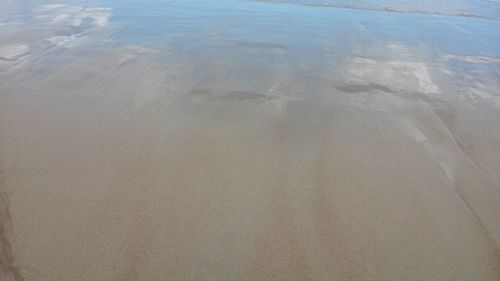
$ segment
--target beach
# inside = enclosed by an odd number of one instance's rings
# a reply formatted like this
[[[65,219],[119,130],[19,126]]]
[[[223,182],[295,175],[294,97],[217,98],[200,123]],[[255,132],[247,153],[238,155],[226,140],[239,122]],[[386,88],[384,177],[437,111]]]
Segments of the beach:
[[[361,6],[307,5],[300,1],[251,1],[247,0],[187,1],[36,1],[6,0],[0,4],[0,235],[0,279],[33,281],[78,280],[475,280],[500,280],[500,57],[500,20],[493,17],[498,6],[491,0],[487,11],[465,7],[446,14],[447,8],[400,10],[401,6]]]

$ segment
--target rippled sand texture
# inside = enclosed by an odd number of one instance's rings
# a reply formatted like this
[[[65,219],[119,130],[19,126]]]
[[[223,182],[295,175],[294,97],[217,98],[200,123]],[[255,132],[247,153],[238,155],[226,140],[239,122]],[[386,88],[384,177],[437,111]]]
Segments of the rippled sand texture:
[[[500,51],[497,44],[500,23],[494,20],[311,7],[247,1],[174,2],[158,8],[156,2],[116,2],[25,5],[12,0],[4,2],[0,18],[0,164],[2,192],[0,250],[0,280],[15,280],[15,272],[32,281],[77,280],[472,280],[500,280]]]

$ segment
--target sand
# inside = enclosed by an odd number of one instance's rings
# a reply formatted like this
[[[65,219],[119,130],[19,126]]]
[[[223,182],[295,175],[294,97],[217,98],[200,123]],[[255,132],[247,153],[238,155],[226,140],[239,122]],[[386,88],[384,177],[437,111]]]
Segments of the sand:
[[[393,40],[373,39],[371,32],[359,36],[369,38],[369,43],[358,44],[346,39],[330,44],[308,38],[305,42],[270,40],[260,25],[249,31],[246,19],[240,18],[241,38],[233,38],[232,26],[217,28],[214,37],[194,37],[188,44],[151,45],[146,42],[115,43],[110,7],[80,7],[76,5],[33,6],[44,17],[34,17],[42,31],[34,32],[9,24],[3,36],[16,39],[24,45],[0,42],[1,55],[17,59],[0,61],[0,162],[2,197],[0,212],[0,280],[314,280],[500,280],[500,120],[498,72],[498,58],[477,54],[466,55],[436,54],[426,47]],[[251,18],[254,24],[281,26],[286,16],[284,5],[243,3],[244,15],[255,15],[260,11],[252,5],[272,5],[274,14]],[[90,28],[74,31],[70,26],[83,23],[82,12],[91,14]],[[309,13],[329,13],[340,18],[343,14],[297,6]],[[331,42],[337,37],[319,29],[317,33]],[[55,26],[54,17],[73,13]],[[366,12],[354,11],[347,16],[366,16]],[[175,27],[171,38],[183,38]],[[380,22],[394,14],[376,16]],[[229,15],[239,15],[240,10],[229,10]],[[18,55],[31,49],[29,57]]]

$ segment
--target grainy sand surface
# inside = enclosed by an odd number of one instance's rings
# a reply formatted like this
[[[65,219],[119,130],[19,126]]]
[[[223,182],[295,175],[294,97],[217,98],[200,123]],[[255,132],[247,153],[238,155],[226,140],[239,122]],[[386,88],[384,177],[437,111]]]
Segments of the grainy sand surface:
[[[0,178],[0,280],[42,281],[77,280],[375,280],[500,280],[500,79],[499,20],[310,7],[249,1],[191,2],[176,1],[154,9],[158,3],[136,7],[130,2],[46,2],[28,5],[12,0],[0,3]]]

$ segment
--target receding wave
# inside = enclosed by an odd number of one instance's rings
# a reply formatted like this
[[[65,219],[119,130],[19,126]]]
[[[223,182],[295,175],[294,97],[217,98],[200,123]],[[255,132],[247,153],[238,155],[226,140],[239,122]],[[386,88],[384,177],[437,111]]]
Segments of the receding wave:
[[[307,6],[340,8],[381,11],[407,13],[417,13],[456,16],[474,17],[500,20],[500,1],[496,0],[474,0],[470,1],[458,0],[441,1],[425,0],[418,1],[400,0],[391,1],[389,0],[377,0],[373,1],[365,0],[255,0],[253,1],[302,5]]]

